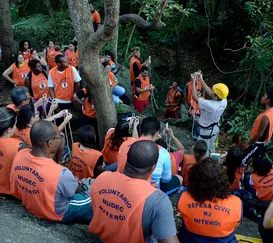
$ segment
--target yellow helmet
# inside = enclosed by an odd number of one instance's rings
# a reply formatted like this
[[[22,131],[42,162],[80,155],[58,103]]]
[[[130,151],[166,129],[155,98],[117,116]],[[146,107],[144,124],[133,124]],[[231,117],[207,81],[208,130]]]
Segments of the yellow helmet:
[[[225,84],[221,83],[219,83],[215,84],[212,88],[213,92],[216,94],[219,99],[224,99],[228,96],[229,92],[229,90],[227,86]]]

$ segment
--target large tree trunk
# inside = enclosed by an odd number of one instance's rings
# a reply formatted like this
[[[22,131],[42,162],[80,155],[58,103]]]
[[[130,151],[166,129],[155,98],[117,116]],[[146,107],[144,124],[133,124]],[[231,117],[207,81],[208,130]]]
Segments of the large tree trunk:
[[[93,25],[91,19],[88,3],[88,0],[67,0],[76,36],[78,43],[80,63],[80,72],[86,83],[90,89],[92,97],[94,101],[96,109],[99,128],[100,144],[102,145],[104,140],[104,136],[107,130],[115,125],[117,121],[116,111],[114,105],[108,77],[99,60],[99,53],[101,49],[113,36],[118,26],[119,10],[119,0],[105,0],[105,24],[98,31],[94,33]]]
[[[11,57],[15,52],[14,43],[11,20],[9,9],[9,1],[7,0],[2,0],[0,6],[0,32],[1,34],[0,43],[2,50],[2,54],[5,65],[7,67],[12,64],[11,63]]]

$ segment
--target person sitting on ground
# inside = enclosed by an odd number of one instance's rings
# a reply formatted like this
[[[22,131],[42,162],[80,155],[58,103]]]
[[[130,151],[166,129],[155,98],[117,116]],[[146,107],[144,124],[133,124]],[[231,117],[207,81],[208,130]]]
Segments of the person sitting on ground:
[[[55,59],[57,55],[62,55],[61,48],[61,44],[59,42],[55,42],[54,45],[54,50],[49,52],[48,51],[48,55],[47,62],[49,66],[49,70],[50,70],[55,67],[57,66],[56,60]]]
[[[30,41],[26,40],[21,40],[23,41],[20,41],[19,45],[19,49],[20,49],[19,53],[23,55],[24,59],[25,60],[29,61],[32,60],[31,51],[32,50]]]
[[[76,68],[77,69],[78,69],[79,61],[78,55],[78,51],[75,43],[73,42],[71,42],[68,47],[70,47],[65,51],[64,55],[67,57],[69,65],[70,65]]]
[[[79,180],[85,178],[96,178],[102,171],[103,160],[103,156],[101,152],[95,149],[96,147],[96,136],[95,131],[93,127],[89,125],[81,127],[78,134],[78,141],[72,145],[72,156],[71,160],[69,164],[69,168],[75,177],[76,176]]]
[[[260,226],[259,229],[262,240],[263,243],[271,243],[273,238],[273,200],[271,200],[271,202],[268,207],[264,216],[263,223],[263,225],[258,225]]]
[[[165,118],[171,118],[178,119],[178,116],[180,108],[182,93],[182,91],[178,86],[177,82],[173,82],[172,86],[169,89],[165,103],[166,109],[165,114]]]
[[[135,242],[151,242],[155,239],[158,243],[178,243],[172,205],[168,197],[162,192],[151,186],[147,181],[156,167],[157,160],[159,155],[157,146],[153,141],[137,141],[130,147],[126,164],[123,173],[115,172],[104,172],[96,179],[91,188],[92,208],[93,206],[94,216],[89,226],[90,232],[99,235],[102,241],[106,243]],[[122,195],[127,195],[125,201]]]
[[[117,84],[119,83],[113,72],[111,72],[111,67],[109,63],[105,62],[104,61],[103,66],[104,66],[106,71],[108,75],[109,80],[112,90],[113,97],[114,103],[115,105],[123,102],[121,98],[125,93],[125,89]]]
[[[39,60],[33,59],[30,63],[31,70],[28,75],[25,79],[24,84],[29,90],[35,101],[37,101],[41,98],[42,98],[45,93],[46,97],[49,97],[49,91],[47,75],[45,71],[43,71],[41,63]]]
[[[152,177],[148,179],[156,188],[160,189],[166,193],[169,194],[176,192],[180,187],[182,185],[183,179],[180,175],[172,175],[172,165],[169,153],[164,147],[158,146],[159,153],[159,157],[156,166],[156,168],[152,174]],[[136,141],[147,140],[156,141],[160,128],[160,124],[159,120],[155,117],[147,117],[142,121],[141,128],[140,138],[132,140],[128,140],[122,143],[119,150],[118,155],[118,171],[123,173],[127,158],[127,154],[131,145]]]
[[[233,242],[237,242],[234,232],[236,228],[242,219],[242,203],[240,199],[234,195],[230,195],[229,190],[230,185],[225,171],[221,164],[211,158],[206,158],[200,163],[198,163],[191,168],[189,175],[188,191],[182,193],[177,205],[178,211],[180,212],[183,219],[183,223],[180,230],[179,238],[180,242]]]
[[[138,47],[134,47],[132,50],[132,56],[130,59],[130,79],[133,91],[134,94],[135,90],[135,81],[136,79],[140,74],[141,67],[146,66],[148,67],[151,63],[150,59],[148,59],[142,64],[141,65],[140,58],[140,48]]]
[[[220,120],[221,116],[225,110],[227,106],[227,97],[229,93],[229,89],[226,85],[222,83],[218,83],[213,85],[212,89],[207,85],[203,79],[202,73],[201,72],[193,76],[195,84],[200,80],[201,83],[205,91],[213,100],[208,100],[198,97],[196,87],[196,85],[193,85],[192,90],[192,97],[198,104],[200,108],[201,113],[199,121],[198,120],[199,126],[199,133],[198,140],[205,140],[208,147],[207,156],[215,152],[215,147],[216,139],[219,133],[219,128],[218,123]]]
[[[126,141],[134,138],[138,138],[138,134],[137,127],[139,123],[139,119],[133,119],[133,118],[128,121],[126,121],[122,120],[117,123],[115,128],[113,128],[109,129],[105,137],[104,146],[103,150],[102,151],[106,164],[105,171],[112,171],[112,172],[117,170],[118,158],[118,152],[122,143]]]
[[[28,59],[24,60],[24,58],[22,54],[15,54],[14,59],[15,57],[15,62],[7,69],[3,72],[2,76],[7,80],[16,86],[24,86],[24,80],[28,74],[30,70],[29,63]],[[8,76],[12,74],[12,78],[11,78]]]
[[[48,58],[50,53],[54,51],[55,51],[54,46],[54,42],[52,41],[47,41],[45,47],[45,48],[43,52],[43,56],[47,63],[48,63],[49,58]]]
[[[74,93],[80,90],[80,84],[81,78],[78,72],[75,67],[69,65],[65,56],[61,55],[57,55],[55,59],[57,66],[51,69],[49,73],[48,79],[48,83],[50,95],[52,100],[55,99],[60,109],[67,109],[71,108],[71,101],[72,103]]]
[[[184,155],[183,161],[182,164],[182,170],[183,184],[184,186],[188,186],[188,175],[191,167],[193,167],[193,166],[206,158],[207,146],[206,142],[202,140],[200,140],[196,142],[194,146],[194,154],[192,155]]]
[[[75,178],[70,170],[58,164],[50,158],[51,154],[62,153],[64,148],[65,142],[64,135],[60,133],[57,127],[54,123],[47,121],[38,121],[32,126],[30,134],[32,145],[32,150],[26,149],[22,150],[15,156],[11,170],[11,174],[10,179],[12,195],[22,201],[23,206],[31,213],[37,217],[55,221],[59,221],[64,223],[77,222],[84,222],[89,223],[93,215],[90,196],[86,191],[84,186]]]
[[[241,183],[244,173],[244,169],[242,165],[243,153],[242,149],[238,147],[232,147],[228,152],[225,160],[223,164],[225,166],[229,180],[231,187],[230,185],[230,189],[234,191],[238,190],[242,188]]]
[[[92,23],[93,21],[94,32],[95,32],[100,28],[101,24],[101,20],[99,12],[94,8],[93,0],[89,0],[89,4],[91,13]]]
[[[245,189],[247,190],[253,195],[257,196],[258,199],[262,202],[264,202],[264,207],[267,207],[269,203],[273,196],[272,192],[273,186],[273,168],[271,163],[269,160],[262,158],[258,157],[253,160],[253,166],[254,172],[249,176],[246,172],[245,179]]]
[[[111,53],[108,49],[107,51],[106,49],[104,58],[101,59],[101,63],[107,62],[107,64],[108,62],[111,68],[111,72],[115,74],[116,76],[117,70],[116,65],[114,61],[112,60],[113,58],[113,56],[112,51]]]
[[[177,150],[172,152],[169,152],[172,164],[172,173],[173,175],[178,174],[180,165],[183,159],[184,154],[185,150],[184,146],[180,143],[180,142],[175,136],[172,129],[170,128],[167,129],[165,128],[162,133],[162,137],[166,135],[170,136]],[[161,139],[159,139],[154,142],[166,149],[168,148],[168,146],[165,140]]]
[[[18,112],[21,107],[26,104],[29,104],[31,99],[31,97],[29,91],[26,87],[16,87],[12,89],[10,93],[11,99],[13,103],[6,106],[6,107],[11,109],[15,111],[16,112]]]
[[[266,152],[266,147],[270,141],[272,137],[273,129],[273,90],[271,87],[264,95],[261,99],[261,103],[264,107],[264,111],[257,117],[253,126],[251,130],[250,136],[250,140],[245,151],[245,155],[243,161],[244,164],[246,165],[251,157],[255,156],[256,157],[261,156],[259,157],[264,157]]]
[[[21,148],[22,142],[16,139],[12,138],[14,134],[16,127],[16,114],[12,109],[2,107],[0,110],[0,155],[1,153],[0,160],[0,194],[6,194],[11,195],[9,178],[10,174],[10,170],[12,165],[13,160],[15,156]]]
[[[136,111],[143,113],[144,109],[148,107],[149,105],[149,98],[151,94],[151,93],[154,89],[154,88],[151,83],[150,77],[149,76],[148,67],[144,66],[142,66],[140,71],[140,75],[136,78],[135,83],[135,88],[136,90],[134,94],[133,100],[134,104],[134,109],[135,107]]]

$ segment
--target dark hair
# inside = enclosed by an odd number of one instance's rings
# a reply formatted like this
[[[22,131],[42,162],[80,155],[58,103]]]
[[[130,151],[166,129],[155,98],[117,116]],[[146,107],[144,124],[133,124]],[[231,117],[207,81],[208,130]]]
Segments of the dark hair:
[[[33,146],[41,145],[46,142],[50,140],[55,136],[56,136],[56,125],[52,122],[47,121],[43,120],[39,120],[32,125],[30,132],[30,136],[31,142]]]
[[[188,178],[189,183],[188,184],[188,191],[195,201],[202,203],[206,201],[206,200],[211,201],[219,199],[225,199],[230,195],[229,190],[229,186],[230,186],[227,175],[224,169],[221,164],[211,158],[206,158],[200,163],[195,164],[189,171]]]
[[[53,43],[55,44],[53,45],[59,45],[61,48],[61,43],[57,41]]]
[[[109,65],[110,65],[109,62],[106,61],[101,64],[105,67]]]
[[[9,108],[3,107],[1,108],[0,109],[0,136],[3,136],[4,132],[9,128],[11,128],[15,125],[16,121],[16,112]]]
[[[140,72],[148,71],[149,70],[147,66],[142,66],[140,70]]]
[[[58,54],[55,58],[55,62],[58,63],[60,63],[61,58],[64,58],[64,55],[60,54]]]
[[[226,166],[227,170],[227,176],[228,174],[230,184],[232,185],[235,179],[235,173],[237,169],[241,167],[242,161],[244,157],[244,154],[241,148],[237,147],[233,146],[235,147],[230,148],[226,157],[226,159],[223,165]]]
[[[111,57],[112,59],[113,57],[113,53],[111,51],[107,50],[106,49],[104,53],[106,57],[106,55],[107,55]]]
[[[41,65],[41,62],[39,60],[35,59],[34,59],[30,61],[30,67],[32,70],[35,69],[37,64],[40,63]]]
[[[29,92],[28,88],[24,87],[16,87],[12,89],[10,93],[11,99],[14,105],[17,106],[21,105],[22,101],[25,101],[27,98],[26,92],[27,93]]]
[[[165,140],[161,139],[158,139],[154,142],[157,144],[166,149],[167,149],[167,144]]]
[[[31,104],[26,104],[21,107],[18,114],[17,125],[16,125],[19,130],[25,129],[30,122],[32,117],[35,116],[35,110],[33,105]]]
[[[146,135],[154,136],[160,129],[160,124],[159,120],[155,117],[147,117],[143,119],[141,126],[141,135],[148,136]]]
[[[194,155],[196,160],[199,161],[206,155],[207,149],[207,144],[204,140],[201,140],[197,141],[194,147]]]
[[[93,148],[95,147],[96,139],[96,134],[94,129],[91,125],[88,125],[81,127],[79,131],[78,136],[79,143],[88,148]]]
[[[114,133],[110,136],[109,146],[112,150],[117,151],[118,151],[121,145],[125,140],[124,137],[131,137],[129,123],[126,121],[122,120],[118,122],[115,128],[115,129]]]
[[[22,52],[26,51],[24,49],[24,43],[27,42],[28,42],[29,48],[30,50],[31,48],[31,42],[27,40],[21,40],[19,43],[19,50]]]
[[[16,53],[14,56],[14,62],[17,68],[18,66],[19,68],[19,64],[18,59],[19,55],[20,55],[24,56],[23,55],[22,53]]]
[[[258,176],[267,176],[267,175],[270,171],[272,169],[272,165],[270,161],[267,159],[259,157],[255,157],[257,158],[254,158],[252,165],[253,165],[253,168],[256,172]]]
[[[271,106],[273,106],[273,90],[271,87],[268,91],[267,89],[267,93],[266,93],[268,98],[270,101]]]

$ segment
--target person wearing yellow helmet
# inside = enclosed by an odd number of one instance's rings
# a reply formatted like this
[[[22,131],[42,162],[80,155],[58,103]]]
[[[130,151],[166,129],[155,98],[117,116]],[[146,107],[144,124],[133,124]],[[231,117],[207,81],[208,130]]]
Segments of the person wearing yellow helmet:
[[[197,92],[195,85],[193,85],[192,94],[192,98],[198,103],[201,113],[199,120],[198,119],[199,125],[199,131],[198,140],[204,140],[207,144],[208,150],[206,155],[208,156],[215,151],[215,145],[217,136],[219,133],[219,128],[218,123],[221,117],[227,106],[227,97],[229,93],[229,89],[226,85],[222,83],[218,83],[213,86],[212,89],[204,82],[203,76],[201,72],[198,72],[194,74],[195,83],[196,82],[200,81],[207,95],[211,97],[211,100],[204,99],[198,97]]]

